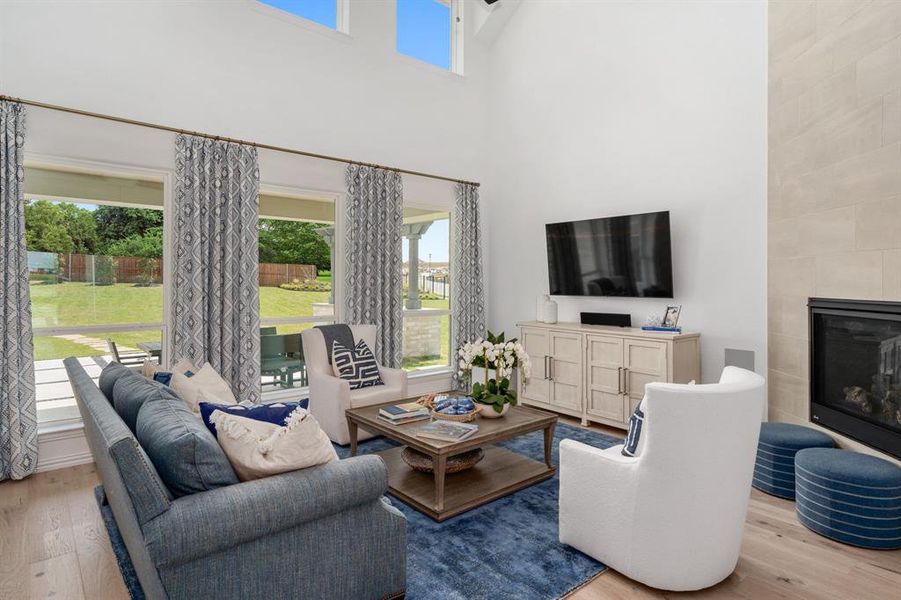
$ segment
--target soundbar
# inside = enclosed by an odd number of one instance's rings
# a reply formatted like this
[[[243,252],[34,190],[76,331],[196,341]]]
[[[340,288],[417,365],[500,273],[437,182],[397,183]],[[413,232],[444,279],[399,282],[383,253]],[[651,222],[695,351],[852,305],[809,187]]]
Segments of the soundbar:
[[[631,314],[605,313],[580,312],[581,323],[591,325],[602,325],[626,327],[631,327]]]

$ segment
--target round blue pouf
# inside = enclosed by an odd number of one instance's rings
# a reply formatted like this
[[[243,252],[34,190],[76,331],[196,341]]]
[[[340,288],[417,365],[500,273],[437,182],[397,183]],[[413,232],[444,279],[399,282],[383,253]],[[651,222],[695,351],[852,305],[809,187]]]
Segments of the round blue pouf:
[[[833,448],[834,443],[831,437],[825,433],[811,428],[793,424],[764,422],[761,426],[752,486],[771,495],[791,500],[795,500],[795,455],[800,450],[808,448]]]
[[[877,457],[840,449],[812,448],[798,452],[795,459],[797,494],[796,512],[801,523],[814,532],[839,542],[871,549],[901,549],[901,467]]]

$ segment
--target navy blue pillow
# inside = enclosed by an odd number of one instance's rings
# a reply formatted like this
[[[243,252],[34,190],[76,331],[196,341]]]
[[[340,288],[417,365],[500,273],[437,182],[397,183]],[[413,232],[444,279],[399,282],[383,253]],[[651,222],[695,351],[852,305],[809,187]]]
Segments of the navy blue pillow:
[[[280,426],[285,424],[286,419],[298,408],[308,409],[309,399],[305,398],[299,401],[267,404],[261,404],[253,406],[230,405],[200,402],[200,410],[202,418],[207,427],[215,436],[217,435],[215,425],[211,422],[210,417],[215,410],[221,410],[229,414],[235,415],[275,424]]]
[[[628,456],[635,456],[638,446],[642,427],[645,415],[641,409],[641,404],[638,405],[629,420],[629,427],[628,434],[625,440],[622,454]]]
[[[166,386],[170,386],[171,381],[172,377],[172,372],[158,371],[153,374],[153,380]]]

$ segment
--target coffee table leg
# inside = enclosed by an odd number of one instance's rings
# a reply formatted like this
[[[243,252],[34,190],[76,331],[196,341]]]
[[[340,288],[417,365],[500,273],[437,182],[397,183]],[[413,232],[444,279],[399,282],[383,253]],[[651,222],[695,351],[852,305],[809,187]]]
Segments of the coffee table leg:
[[[436,511],[440,512],[444,510],[444,493],[446,466],[447,455],[442,454],[433,457],[434,476],[435,484],[435,503]]]
[[[544,431],[544,445],[545,461],[548,467],[552,467],[552,447],[556,423],[551,423]]]
[[[350,419],[348,419],[348,425],[350,441],[350,456],[356,456],[357,452],[357,444],[358,428],[357,423]]]

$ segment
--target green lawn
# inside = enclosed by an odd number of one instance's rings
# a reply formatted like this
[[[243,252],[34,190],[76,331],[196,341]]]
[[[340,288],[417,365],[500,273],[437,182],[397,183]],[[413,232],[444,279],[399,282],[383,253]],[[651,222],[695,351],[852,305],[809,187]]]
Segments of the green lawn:
[[[112,325],[161,322],[163,318],[163,286],[136,287],[132,284],[118,284],[111,286],[96,286],[85,283],[69,283],[50,285],[36,283],[30,286],[34,327],[58,327]],[[330,294],[326,292],[297,292],[274,287],[265,287],[260,290],[261,318],[312,316],[314,303],[328,303]],[[69,356],[92,356],[109,353],[104,348],[100,349],[57,337],[41,336],[35,338],[35,360],[62,358]],[[449,319],[441,316],[441,355],[428,357],[406,357],[404,362],[405,369],[448,364]],[[84,336],[104,340],[111,337],[120,347],[137,348],[137,343],[144,341],[160,341],[160,332],[149,330],[132,332],[91,333]],[[279,334],[296,333],[315,324],[278,325]],[[450,303],[446,300],[422,300],[423,308],[448,308]]]

